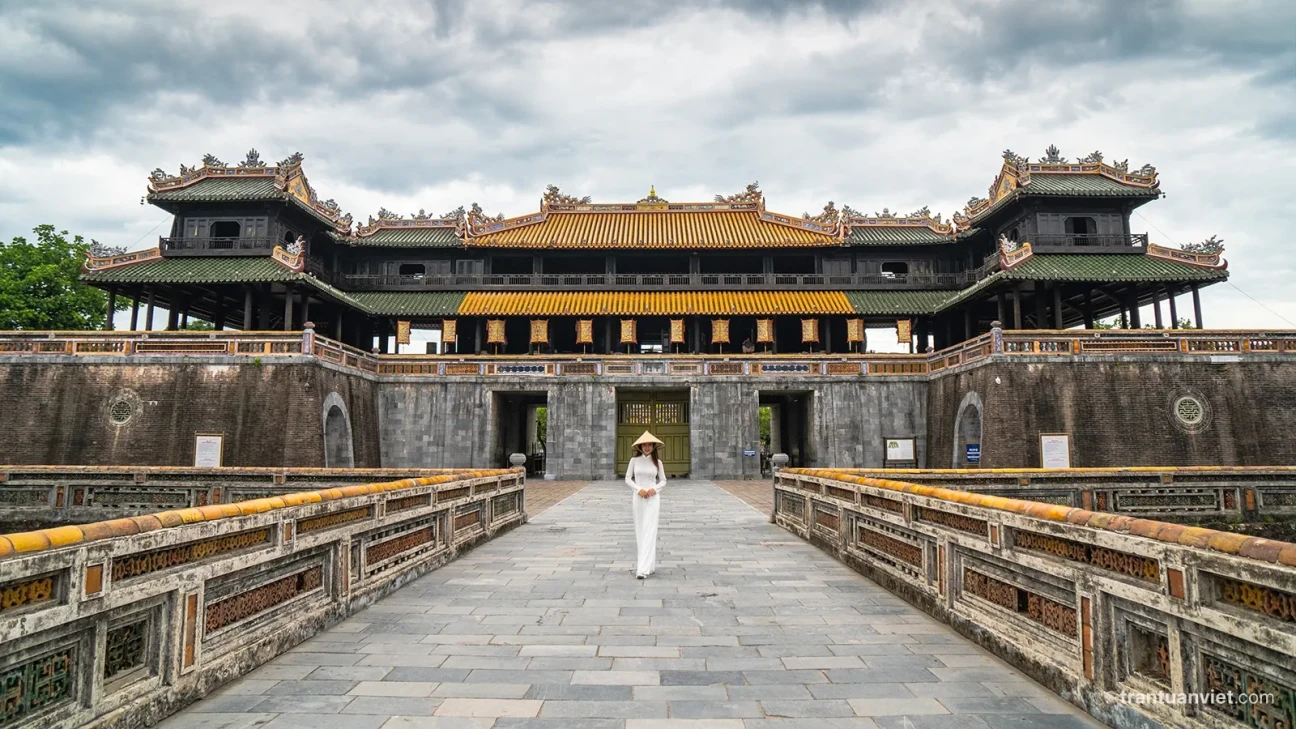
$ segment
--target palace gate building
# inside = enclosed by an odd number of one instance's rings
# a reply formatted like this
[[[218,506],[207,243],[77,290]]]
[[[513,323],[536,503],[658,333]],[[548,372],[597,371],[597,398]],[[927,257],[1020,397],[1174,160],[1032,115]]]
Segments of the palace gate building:
[[[202,318],[235,343],[255,332],[312,330],[311,339],[346,355],[326,364],[333,379],[351,370],[365,382],[330,391],[347,412],[316,449],[275,448],[275,435],[260,434],[230,455],[244,465],[325,465],[325,441],[342,429],[353,445],[334,445],[332,461],[375,466],[502,466],[513,451],[548,459],[536,468],[558,477],[604,477],[624,467],[629,442],[647,427],[663,437],[669,472],[704,477],[754,475],[760,471],[757,412],[770,407],[768,450],[789,453],[794,465],[882,467],[885,439],[914,438],[916,465],[959,466],[955,440],[984,442],[980,464],[1031,465],[1039,444],[1017,413],[985,413],[987,392],[952,391],[933,401],[945,351],[1004,345],[1015,354],[1080,356],[1103,350],[1079,340],[1116,334],[1088,330],[1104,318],[1119,317],[1127,337],[1151,324],[1163,341],[1125,350],[1162,353],[1182,319],[1202,324],[1199,289],[1228,277],[1220,253],[1195,254],[1157,245],[1131,226],[1131,212],[1161,195],[1156,169],[1106,162],[1098,152],[1071,163],[1052,148],[1036,162],[1007,151],[986,197],[975,197],[948,221],[928,211],[865,214],[829,203],[818,216],[775,213],[757,186],[702,202],[668,201],[654,191],[636,202],[603,203],[548,188],[537,209],[512,217],[486,215],[477,205],[442,216],[381,212],[359,225],[307,182],[300,154],[269,165],[254,152],[236,166],[211,158],[174,176],[157,169],[149,179],[147,201],[175,215],[172,228],[155,249],[87,261],[84,280],[130,302],[132,330],[154,327],[154,307],[165,307],[168,330]],[[407,343],[411,328],[440,329],[443,346],[435,355],[388,352],[389,336]],[[1210,454],[1186,442],[1170,461],[1225,463],[1247,460],[1231,438]],[[1011,446],[973,432],[1000,420],[1022,429]],[[910,355],[872,355],[870,341],[896,331]],[[284,359],[256,358],[265,371],[238,386],[258,393]],[[1104,427],[1063,407],[1055,428]],[[80,458],[53,445],[27,462],[65,463]],[[198,353],[177,344],[175,366],[199,366]],[[536,449],[535,411],[546,407],[548,435]],[[1114,463],[1141,459],[1121,435]],[[1040,352],[1012,351],[1028,330]],[[96,395],[106,401],[129,382],[116,380]],[[129,440],[105,431],[102,442],[118,447]],[[1156,321],[1141,322],[1139,308],[1151,304]],[[1208,382],[1179,383],[1204,393]],[[267,431],[292,430],[287,419]]]

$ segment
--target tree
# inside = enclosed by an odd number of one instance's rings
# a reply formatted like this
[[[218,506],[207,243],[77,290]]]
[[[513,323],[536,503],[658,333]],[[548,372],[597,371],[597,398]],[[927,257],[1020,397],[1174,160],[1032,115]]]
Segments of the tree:
[[[185,327],[185,330],[192,331],[214,331],[215,328],[213,323],[198,319],[194,319],[189,321]]]
[[[1189,253],[1210,254],[1220,253],[1224,248],[1222,239],[1218,239],[1216,235],[1213,235],[1201,242],[1185,244],[1181,246],[1181,250]]]
[[[104,329],[107,322],[107,294],[82,282],[80,276],[82,263],[91,247],[81,236],[70,237],[67,231],[56,232],[52,225],[40,225],[32,231],[37,235],[34,243],[17,236],[7,243],[0,239],[0,330],[75,330]],[[128,307],[124,298],[117,301],[117,311]]]

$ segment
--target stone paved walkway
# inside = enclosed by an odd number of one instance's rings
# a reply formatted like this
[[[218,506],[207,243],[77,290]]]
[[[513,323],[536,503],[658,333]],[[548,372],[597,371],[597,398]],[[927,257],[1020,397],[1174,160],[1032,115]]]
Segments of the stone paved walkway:
[[[161,724],[164,729],[514,729],[542,727],[556,729],[1075,729],[1101,726],[978,647],[787,532],[712,483],[673,481],[663,495],[659,571],[645,582],[634,579],[629,497],[621,482],[595,482],[521,527],[424,577]]]

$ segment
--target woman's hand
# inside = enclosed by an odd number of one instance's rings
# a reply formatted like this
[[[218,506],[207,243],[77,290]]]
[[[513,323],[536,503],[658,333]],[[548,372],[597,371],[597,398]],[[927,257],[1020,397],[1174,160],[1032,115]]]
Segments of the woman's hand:
[[[658,493],[657,492],[655,488],[650,488],[646,490],[647,496],[650,497],[654,496]]]
[[[640,489],[637,495],[642,498],[647,498],[649,495],[649,490],[645,489]]]

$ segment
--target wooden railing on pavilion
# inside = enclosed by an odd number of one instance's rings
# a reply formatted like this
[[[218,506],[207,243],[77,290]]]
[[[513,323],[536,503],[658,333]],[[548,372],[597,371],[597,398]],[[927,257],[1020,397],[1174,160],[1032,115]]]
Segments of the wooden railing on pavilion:
[[[168,257],[183,256],[243,256],[259,254],[269,255],[274,248],[283,243],[272,237],[232,237],[212,236],[210,237],[159,237],[159,248],[163,255]]]
[[[1148,234],[1041,234],[1028,237],[1035,253],[1100,253],[1104,254],[1119,253],[1141,254],[1147,251],[1148,244]]]
[[[307,332],[231,331],[197,332],[0,332],[0,355],[289,357],[312,356],[344,368],[379,375],[515,377],[520,376],[803,376],[808,377],[925,376],[995,356],[1062,357],[1066,356],[1197,355],[1232,358],[1257,355],[1296,356],[1296,330],[1070,330],[1004,331],[982,335],[943,350],[927,354],[771,353],[737,354],[593,354],[471,355],[374,354]]]
[[[978,270],[969,272],[886,274],[879,273],[811,274],[766,273],[638,274],[627,273],[455,274],[343,274],[338,277],[339,283],[349,290],[612,290],[628,289],[673,291],[706,290],[853,290],[958,289],[971,285],[989,273]]]

